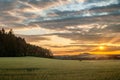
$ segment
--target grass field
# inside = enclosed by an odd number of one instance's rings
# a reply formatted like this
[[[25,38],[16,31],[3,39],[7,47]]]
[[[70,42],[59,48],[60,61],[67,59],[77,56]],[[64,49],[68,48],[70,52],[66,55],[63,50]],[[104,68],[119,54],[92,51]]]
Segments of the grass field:
[[[68,60],[62,60],[48,59],[32,57],[16,57],[14,58],[0,58],[0,80],[120,80],[120,61],[118,60],[110,60],[90,61],[86,61]]]

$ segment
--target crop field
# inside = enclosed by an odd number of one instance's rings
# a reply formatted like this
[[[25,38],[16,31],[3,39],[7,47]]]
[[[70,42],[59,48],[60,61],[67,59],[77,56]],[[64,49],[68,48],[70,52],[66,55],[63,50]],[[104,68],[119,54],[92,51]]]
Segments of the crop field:
[[[65,60],[47,59],[43,58],[29,57],[11,57],[7,58],[7,57],[5,58],[0,58],[0,80],[120,80],[120,61],[118,60],[85,60],[81,61],[77,60]]]

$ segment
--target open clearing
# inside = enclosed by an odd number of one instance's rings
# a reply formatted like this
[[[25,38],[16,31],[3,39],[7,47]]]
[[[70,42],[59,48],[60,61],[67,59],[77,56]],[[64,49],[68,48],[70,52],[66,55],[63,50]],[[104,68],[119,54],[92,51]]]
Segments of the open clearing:
[[[29,57],[11,57],[9,58],[0,58],[0,80],[120,80],[120,61],[118,60],[100,60],[96,61],[92,60],[91,61],[85,60],[81,61],[75,60],[65,60],[47,59],[43,58]]]

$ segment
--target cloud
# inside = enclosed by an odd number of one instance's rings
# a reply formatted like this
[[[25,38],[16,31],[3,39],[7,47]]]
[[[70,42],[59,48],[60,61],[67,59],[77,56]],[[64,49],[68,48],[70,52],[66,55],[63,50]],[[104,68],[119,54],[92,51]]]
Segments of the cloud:
[[[16,6],[15,4],[17,3],[17,0],[16,1],[14,0],[0,0],[0,11],[6,11],[11,10],[17,7]]]
[[[101,22],[99,20],[100,17],[105,16],[111,17],[113,15],[120,14],[120,10],[117,8],[119,4],[119,1],[117,0],[113,1],[115,0],[96,1],[98,0],[89,1],[91,0],[56,0],[15,0],[17,1],[11,0],[0,0],[1,2],[0,7],[1,5],[2,12],[0,12],[1,13],[6,13],[6,15],[4,14],[2,14],[1,21],[3,23],[8,23],[9,18],[12,19],[10,23],[14,24],[15,23],[21,24],[28,25],[28,26],[32,24],[38,24],[42,27],[49,28],[53,29],[53,28],[57,29],[68,26],[71,26],[85,24],[87,23],[88,24],[95,21],[97,22]],[[103,22],[107,19],[104,20],[104,17],[102,18]],[[115,8],[111,9],[110,8],[111,6]],[[81,7],[76,7],[78,6],[83,6]],[[119,18],[116,19],[119,20]],[[74,10],[77,9],[79,10]],[[113,21],[112,19],[111,21]],[[109,22],[108,20],[107,22]],[[47,7],[48,6],[50,7]],[[82,8],[84,9],[81,9]],[[62,10],[64,11],[61,11]],[[63,25],[60,25],[61,24]]]
[[[50,40],[50,39],[44,36],[36,35],[21,35],[17,34],[17,36],[21,36],[21,37],[25,38],[26,41],[30,43],[31,42],[38,42],[46,40]]]
[[[119,4],[119,1],[117,0],[98,0],[100,1],[96,0],[85,0],[84,2],[80,2],[76,0],[73,0],[71,3],[67,4],[61,6],[61,5],[57,7],[53,8],[54,9],[64,11],[77,11],[84,10],[88,9],[86,10],[93,8],[101,7],[108,6],[112,5]]]
[[[118,25],[111,25],[105,28],[104,30],[107,31],[114,32],[114,33],[118,32],[119,34],[120,30],[120,24]]]
[[[88,25],[88,28],[91,27],[91,24],[95,24],[96,25],[97,24],[102,26],[105,25],[110,25],[108,26],[113,25],[113,26],[119,24],[120,24],[119,20],[120,18],[120,16],[118,15],[110,15],[108,16],[95,17],[83,18],[74,18],[76,19],[73,18],[69,19],[65,19],[56,21],[56,20],[51,21],[47,21],[43,22],[44,21],[40,22],[38,21],[39,19],[38,17],[38,20],[34,20],[37,22],[31,22],[30,25],[33,24],[37,24],[44,28],[50,29],[53,30],[53,29],[56,30],[68,30],[67,27],[71,26],[75,28],[71,30],[75,30],[76,26],[81,26]],[[81,29],[77,29],[78,31]],[[94,28],[94,25],[93,26]]]
[[[119,51],[120,50],[120,46],[105,46],[105,49],[100,51],[99,49],[96,49],[90,52],[100,52],[98,51],[103,52],[108,52]]]
[[[99,46],[102,46],[100,44],[75,44],[73,45],[72,43],[71,45],[61,46],[49,46],[51,47],[60,49],[60,47],[62,51],[62,49],[66,49],[62,52],[67,53],[77,53],[88,52],[92,52],[90,53],[95,52],[102,52],[100,53],[105,52],[110,52],[119,51],[120,47],[120,46],[113,44],[106,44],[102,45],[103,46],[106,48],[104,50],[100,50],[99,47]]]
[[[113,24],[106,25],[93,24],[89,25],[85,26],[86,25],[80,26],[73,26],[65,27],[61,28],[59,27],[60,30],[64,30],[64,29],[68,30],[68,32],[64,32],[60,33],[59,30],[57,33],[47,34],[45,34],[50,36],[55,35],[57,35],[55,36],[66,38],[66,39],[70,39],[77,42],[76,44],[80,44],[80,43],[84,44],[88,43],[87,44],[91,43],[95,44],[93,43],[100,43],[98,44],[103,43],[119,43],[120,38],[119,37],[120,33],[119,35],[120,30],[119,32],[120,28],[119,30],[120,26],[119,28],[120,25],[118,24],[114,25],[116,24],[113,25]],[[63,47],[65,47],[64,45]]]

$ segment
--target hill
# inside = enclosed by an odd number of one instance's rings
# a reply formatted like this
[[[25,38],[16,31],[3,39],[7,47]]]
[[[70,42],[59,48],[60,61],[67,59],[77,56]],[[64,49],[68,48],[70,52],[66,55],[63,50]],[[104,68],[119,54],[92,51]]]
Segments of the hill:
[[[70,60],[112,60],[110,59],[114,60],[112,59],[119,60],[120,60],[120,55],[118,54],[108,54],[110,55],[106,54],[94,54],[86,53],[82,53],[78,55],[67,55],[59,56],[55,56],[53,57],[57,59]]]

